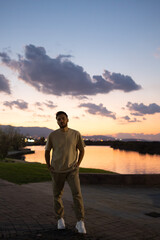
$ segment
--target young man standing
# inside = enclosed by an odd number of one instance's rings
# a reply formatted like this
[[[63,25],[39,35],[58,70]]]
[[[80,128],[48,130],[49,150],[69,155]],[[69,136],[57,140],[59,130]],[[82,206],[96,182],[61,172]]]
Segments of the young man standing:
[[[62,111],[58,111],[56,115],[57,122],[60,128],[50,133],[48,137],[45,149],[45,158],[47,165],[52,177],[53,188],[54,202],[54,207],[55,211],[58,221],[58,226],[57,224],[58,229],[65,229],[64,214],[64,208],[62,200],[62,195],[65,182],[66,180],[69,185],[72,192],[73,199],[75,211],[75,213],[77,220],[76,228],[79,233],[86,233],[84,222],[84,209],[83,202],[80,185],[79,176],[79,166],[83,158],[84,154],[84,143],[80,133],[78,131],[68,128],[68,117],[66,113]],[[50,153],[51,149],[53,150],[52,155],[52,159],[50,162]]]

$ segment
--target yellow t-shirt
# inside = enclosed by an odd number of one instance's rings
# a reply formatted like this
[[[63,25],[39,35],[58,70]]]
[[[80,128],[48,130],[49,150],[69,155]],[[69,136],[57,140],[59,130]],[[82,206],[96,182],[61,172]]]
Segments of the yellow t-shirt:
[[[77,160],[78,149],[82,151],[84,147],[84,143],[81,134],[77,131],[69,128],[68,131],[64,132],[60,129],[54,131],[49,134],[46,145],[45,150],[53,150],[51,164],[56,172],[66,172],[70,171],[74,169],[74,166]]]

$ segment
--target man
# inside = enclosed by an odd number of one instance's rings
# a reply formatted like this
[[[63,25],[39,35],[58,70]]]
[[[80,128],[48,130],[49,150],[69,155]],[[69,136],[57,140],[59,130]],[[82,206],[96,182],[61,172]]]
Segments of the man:
[[[75,211],[75,213],[77,220],[76,228],[79,233],[86,233],[84,222],[84,209],[83,202],[80,185],[79,176],[79,166],[83,158],[84,154],[84,143],[82,139],[81,135],[78,131],[68,128],[68,117],[66,113],[62,111],[58,111],[56,115],[57,122],[60,128],[49,134],[46,145],[45,150],[45,158],[47,165],[52,177],[53,188],[54,202],[54,206],[55,212],[58,220],[57,229],[65,229],[64,214],[64,209],[62,199],[61,199],[63,192],[65,181],[67,181],[69,185],[72,192],[73,199]],[[50,163],[50,153],[51,149],[53,150],[52,155],[52,159]]]

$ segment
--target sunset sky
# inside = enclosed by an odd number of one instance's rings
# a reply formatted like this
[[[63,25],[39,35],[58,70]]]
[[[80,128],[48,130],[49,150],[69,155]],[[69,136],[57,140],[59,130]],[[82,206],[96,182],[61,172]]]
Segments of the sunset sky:
[[[60,110],[66,111],[69,116],[69,127],[79,130],[84,135],[111,135],[115,137],[133,137],[160,141],[160,0],[154,0],[38,0],[0,0],[0,97],[0,124],[18,126],[39,126],[54,129],[58,127],[55,118],[55,113]]]

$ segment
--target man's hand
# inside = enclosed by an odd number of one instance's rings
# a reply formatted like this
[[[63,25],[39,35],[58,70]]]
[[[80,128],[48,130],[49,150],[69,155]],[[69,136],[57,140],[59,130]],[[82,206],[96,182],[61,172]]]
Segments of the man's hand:
[[[77,161],[74,165],[74,168],[79,168],[79,164],[80,165]]]
[[[51,166],[48,167],[48,168],[50,172],[54,172],[54,168]]]

